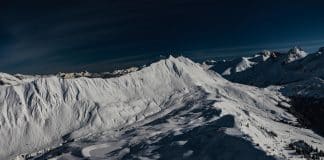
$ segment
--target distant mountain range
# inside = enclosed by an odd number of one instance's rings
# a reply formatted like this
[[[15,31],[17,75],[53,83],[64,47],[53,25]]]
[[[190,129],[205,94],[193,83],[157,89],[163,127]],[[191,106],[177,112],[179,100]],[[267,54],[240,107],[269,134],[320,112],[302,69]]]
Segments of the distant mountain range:
[[[324,48],[320,48],[318,52],[310,54],[307,53],[300,48],[296,47],[289,50],[288,53],[281,53],[273,51],[264,51],[259,53],[254,56],[250,57],[244,57],[232,60],[216,61],[207,61],[206,64],[211,65],[211,69],[219,73],[226,78],[234,82],[258,86],[259,87],[266,87],[270,85],[283,85],[288,83],[300,81],[310,79],[315,77],[323,79],[324,77]]]

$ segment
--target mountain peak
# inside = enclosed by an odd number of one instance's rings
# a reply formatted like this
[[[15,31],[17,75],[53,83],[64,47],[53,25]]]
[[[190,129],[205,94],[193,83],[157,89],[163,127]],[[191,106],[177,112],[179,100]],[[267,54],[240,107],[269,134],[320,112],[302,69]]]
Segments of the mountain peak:
[[[288,54],[299,54],[306,53],[301,47],[295,46],[295,47],[290,49],[288,52]]]
[[[295,46],[295,47],[289,50],[288,52],[288,56],[286,62],[289,63],[299,59],[303,58],[307,56],[307,54],[302,48]]]
[[[269,50],[262,50],[264,51],[260,52],[260,54],[262,57],[263,61],[265,61],[270,58],[276,58],[277,56],[275,53]]]

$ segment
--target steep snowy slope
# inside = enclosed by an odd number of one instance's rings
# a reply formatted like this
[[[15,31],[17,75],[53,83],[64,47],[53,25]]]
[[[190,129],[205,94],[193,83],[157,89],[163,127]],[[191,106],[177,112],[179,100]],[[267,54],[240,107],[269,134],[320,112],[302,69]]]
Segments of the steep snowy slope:
[[[228,68],[224,71],[223,71],[222,75],[231,75],[232,73],[236,73],[244,71],[250,68],[255,64],[256,64],[255,62],[251,62],[247,57],[242,57],[242,58],[238,60],[238,61],[234,68],[230,67]],[[221,67],[219,67],[220,69],[224,67],[227,65],[224,66],[224,65]],[[236,63],[235,61],[234,63]],[[217,68],[216,66],[215,68]]]
[[[137,71],[118,77],[106,79],[98,78],[82,78],[63,79],[56,76],[40,77],[30,82],[0,86],[0,159],[16,158],[23,158],[46,159],[55,157],[72,159],[83,159],[88,156],[97,159],[131,159],[136,158],[161,159],[197,158],[201,157],[210,158],[243,159],[273,159],[268,154],[275,158],[301,158],[286,147],[291,143],[298,140],[302,140],[313,147],[324,150],[324,139],[307,129],[299,128],[295,117],[278,107],[278,103],[284,103],[288,100],[278,92],[232,83],[224,79],[214,72],[205,69],[199,65],[184,57],[175,58],[171,57]]]

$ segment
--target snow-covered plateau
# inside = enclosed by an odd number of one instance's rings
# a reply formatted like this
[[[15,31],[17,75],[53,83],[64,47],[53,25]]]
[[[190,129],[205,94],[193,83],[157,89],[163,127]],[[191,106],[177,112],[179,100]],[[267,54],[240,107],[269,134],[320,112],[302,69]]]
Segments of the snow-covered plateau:
[[[243,159],[247,160],[256,159],[304,159],[306,155],[295,152],[302,146],[310,151],[306,158],[315,158],[321,155],[314,151],[324,151],[324,138],[312,130],[305,128],[294,114],[287,109],[291,107],[291,97],[285,93],[290,93],[299,85],[308,84],[304,78],[301,82],[292,81],[298,85],[286,86],[272,86],[264,88],[231,82],[223,78],[216,70],[218,64],[213,64],[209,67],[196,63],[185,57],[175,58],[171,56],[167,59],[161,60],[141,69],[132,69],[116,76],[105,78],[100,76],[90,77],[79,74],[66,74],[42,76],[8,75],[4,73],[0,74],[0,127],[0,159],[153,159]],[[230,70],[224,76],[242,74],[272,59],[275,54],[268,52],[261,57],[245,58],[235,66],[227,64],[228,68],[223,64],[223,71]],[[301,55],[293,55],[281,59],[279,64],[291,65],[299,61],[316,61],[320,58],[308,58],[303,51]],[[323,75],[323,63],[318,63],[320,69],[314,71],[315,66],[308,65],[308,69],[312,69],[312,74],[318,73]],[[322,90],[316,90],[317,84],[313,84],[317,94],[322,94]],[[298,47],[289,54],[300,53]],[[262,72],[272,72],[275,68],[270,68]],[[313,77],[312,82],[324,82]],[[258,79],[254,82],[264,85]],[[286,68],[277,67],[283,72]],[[299,73],[293,73],[298,78]]]

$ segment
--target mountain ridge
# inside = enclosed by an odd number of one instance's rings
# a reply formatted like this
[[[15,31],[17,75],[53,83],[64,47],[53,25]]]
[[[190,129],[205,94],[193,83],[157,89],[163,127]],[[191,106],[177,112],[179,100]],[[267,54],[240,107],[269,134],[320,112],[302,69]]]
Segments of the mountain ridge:
[[[178,134],[187,134],[189,128],[195,128],[217,122],[220,131],[227,135],[233,135],[247,140],[255,145],[253,150],[262,150],[267,154],[252,154],[249,158],[268,155],[278,158],[297,157],[284,148],[297,139],[303,139],[306,143],[323,150],[323,138],[309,130],[297,127],[298,123],[295,117],[281,108],[277,107],[278,103],[286,103],[287,99],[278,92],[240,84],[232,83],[213,71],[205,69],[203,66],[184,57],[175,58],[171,56],[167,59],[161,60],[137,71],[108,79],[83,77],[66,79],[54,75],[52,76],[40,77],[30,81],[13,85],[0,86],[0,127],[0,136],[7,139],[0,139],[0,147],[5,148],[0,151],[0,158],[27,158],[31,159],[44,156],[48,158],[54,158],[51,151],[55,151],[55,147],[62,145],[68,148],[78,145],[80,149],[77,156],[73,153],[65,154],[64,150],[60,155],[64,157],[76,156],[87,157],[108,158],[106,154],[102,154],[97,144],[103,143],[108,146],[112,145],[111,138],[96,142],[93,146],[78,140],[89,137],[90,142],[98,138],[90,138],[97,134],[102,136],[109,135],[127,135],[130,131],[135,130],[146,137],[131,136],[126,138],[121,137],[116,141],[129,140],[126,144],[122,143],[121,146],[136,145],[140,143],[135,139],[141,139],[141,142],[146,141],[154,135],[159,133],[163,135],[171,132],[181,132]],[[233,118],[233,125],[228,124],[220,120],[228,116]],[[152,154],[165,155],[161,152],[156,153],[151,150],[152,145],[148,145],[148,152]],[[151,127],[158,127],[160,130],[144,129],[147,123]],[[169,117],[168,114],[178,111],[182,111]],[[169,120],[161,123],[160,118]],[[218,132],[210,130],[210,135]],[[195,150],[195,154],[205,151]],[[111,148],[105,148],[110,154]],[[129,154],[133,156],[144,153]],[[239,153],[235,159],[240,158]],[[178,127],[168,127],[178,125]]]
[[[284,53],[265,51],[251,57],[246,57],[243,59],[249,63],[255,64],[239,71],[241,72],[235,72],[234,68],[238,67],[243,61],[238,58],[231,61],[219,61],[212,63],[207,63],[212,68],[209,68],[223,75],[227,79],[234,82],[257,86],[260,87],[266,87],[270,85],[281,85],[293,82],[305,80],[311,77],[315,77],[324,78],[324,67],[322,63],[324,57],[320,48],[316,53],[308,54],[298,47],[289,50],[288,53]],[[231,69],[231,72],[225,72]],[[262,59],[258,58],[262,56]]]

